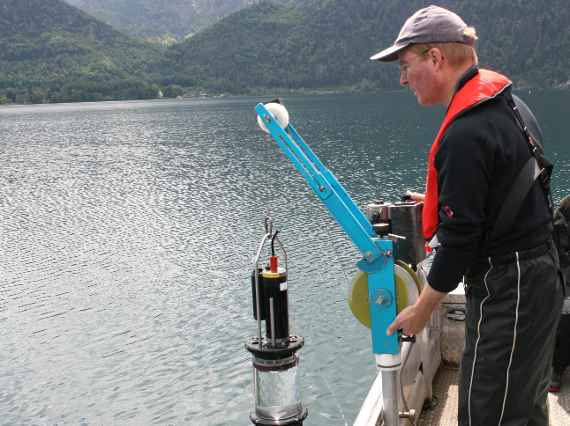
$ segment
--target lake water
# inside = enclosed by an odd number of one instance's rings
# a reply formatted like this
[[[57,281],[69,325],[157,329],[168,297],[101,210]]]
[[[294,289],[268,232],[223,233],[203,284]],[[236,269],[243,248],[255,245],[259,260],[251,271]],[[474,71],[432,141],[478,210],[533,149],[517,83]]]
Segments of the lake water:
[[[0,107],[0,425],[247,425],[251,403],[251,355],[243,348],[247,337],[256,334],[256,324],[252,316],[249,278],[253,255],[262,235],[264,215],[269,212],[289,254],[289,290],[292,331],[305,337],[306,345],[301,352],[301,383],[304,402],[309,408],[308,426],[351,425],[375,375],[369,333],[351,315],[346,303],[348,286],[360,256],[271,139],[256,129],[254,109],[257,97],[178,101],[124,102]],[[410,93],[395,92],[373,95],[344,95],[284,98],[293,124],[361,206],[374,199],[396,200],[407,188],[422,189],[426,154],[443,111],[419,109]],[[557,163],[554,198],[569,192],[570,148],[562,127],[569,114],[569,92],[521,92],[541,120],[549,154]]]

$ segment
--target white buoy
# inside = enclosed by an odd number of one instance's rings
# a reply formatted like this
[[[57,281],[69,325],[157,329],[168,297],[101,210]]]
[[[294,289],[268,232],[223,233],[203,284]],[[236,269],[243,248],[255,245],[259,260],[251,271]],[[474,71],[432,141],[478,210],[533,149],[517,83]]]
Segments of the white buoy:
[[[282,128],[286,129],[289,124],[289,114],[286,108],[282,104],[276,103],[269,103],[264,105],[267,110],[273,115]],[[268,129],[260,116],[258,116],[257,121],[258,125],[264,132],[269,133]]]

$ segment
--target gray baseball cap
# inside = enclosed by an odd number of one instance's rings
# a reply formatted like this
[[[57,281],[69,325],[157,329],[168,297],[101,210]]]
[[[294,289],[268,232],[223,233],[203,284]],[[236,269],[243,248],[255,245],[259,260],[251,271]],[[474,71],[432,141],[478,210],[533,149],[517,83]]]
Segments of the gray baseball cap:
[[[420,43],[442,43],[453,42],[474,45],[476,38],[475,34],[465,34],[467,24],[456,14],[444,8],[435,5],[431,5],[417,11],[410,17],[406,21],[402,27],[398,36],[393,45],[381,51],[370,57],[370,60],[377,60],[385,62],[390,62],[398,59],[398,53],[410,45]]]

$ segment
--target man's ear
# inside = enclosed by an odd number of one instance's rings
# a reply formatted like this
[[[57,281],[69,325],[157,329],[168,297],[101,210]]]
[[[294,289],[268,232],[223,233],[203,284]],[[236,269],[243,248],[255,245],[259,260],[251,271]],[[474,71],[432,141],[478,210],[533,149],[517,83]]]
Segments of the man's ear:
[[[445,59],[443,53],[439,48],[435,47],[428,52],[428,60],[432,61],[433,65],[434,65],[438,68],[441,68]]]

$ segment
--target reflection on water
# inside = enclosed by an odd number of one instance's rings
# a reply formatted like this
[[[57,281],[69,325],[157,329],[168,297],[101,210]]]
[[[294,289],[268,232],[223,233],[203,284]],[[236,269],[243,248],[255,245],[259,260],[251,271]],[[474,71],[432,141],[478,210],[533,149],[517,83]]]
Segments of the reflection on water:
[[[310,413],[307,425],[351,425],[374,375],[369,335],[350,315],[346,303],[347,286],[360,256],[270,139],[255,129],[254,98],[222,100],[103,103],[0,108],[0,342],[0,424],[130,424],[247,425],[251,399],[251,357],[244,347],[245,338],[256,333],[250,305],[249,270],[256,245],[263,232],[263,216],[270,211],[289,254],[292,331],[307,338],[301,356],[302,395]],[[394,199],[407,188],[422,188],[425,156],[441,111],[418,110],[412,98],[399,92],[376,96],[334,96],[285,99],[293,122],[301,134],[360,204],[377,198]],[[556,158],[570,158],[567,149],[556,142],[549,148]],[[558,131],[556,118],[543,124],[545,135]],[[569,163],[562,161],[556,180],[564,182]],[[536,102],[547,107],[550,97],[537,94]]]

